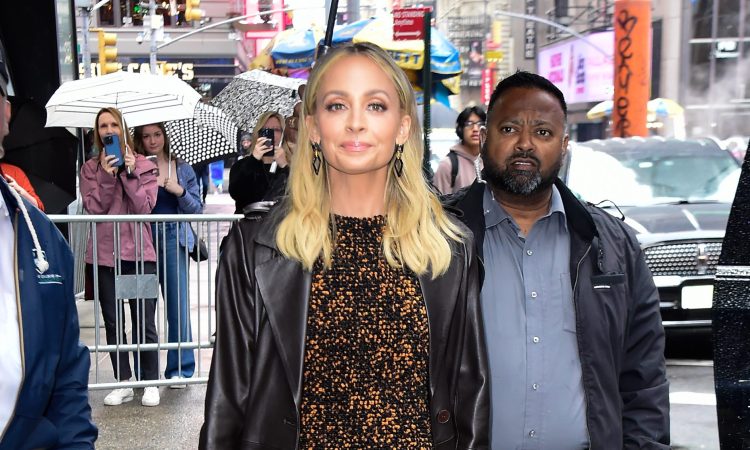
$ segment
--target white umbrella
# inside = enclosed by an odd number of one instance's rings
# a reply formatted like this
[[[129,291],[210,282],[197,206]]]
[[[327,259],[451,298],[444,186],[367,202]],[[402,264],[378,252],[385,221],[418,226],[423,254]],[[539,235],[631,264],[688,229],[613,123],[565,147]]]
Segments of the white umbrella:
[[[196,107],[194,118],[170,121],[164,123],[170,142],[171,151],[187,162],[192,165],[202,162],[211,162],[237,153],[237,142],[238,129],[234,122],[220,109],[200,102]]]
[[[275,111],[286,117],[291,115],[295,104],[300,100],[297,91],[299,86],[307,82],[304,80],[279,76],[260,70],[256,69],[241,74],[234,77],[230,84],[217,94],[211,102],[215,106],[219,107],[237,123],[241,129],[248,131],[252,130],[259,116],[263,113],[269,111]]]
[[[192,118],[196,104],[200,101],[201,95],[185,82],[174,76],[169,76],[133,73],[122,71],[102,76],[66,82],[57,89],[46,105],[47,115],[46,126],[81,127],[93,128],[96,115],[102,107],[115,107],[123,113],[127,126],[131,127],[170,120]]]

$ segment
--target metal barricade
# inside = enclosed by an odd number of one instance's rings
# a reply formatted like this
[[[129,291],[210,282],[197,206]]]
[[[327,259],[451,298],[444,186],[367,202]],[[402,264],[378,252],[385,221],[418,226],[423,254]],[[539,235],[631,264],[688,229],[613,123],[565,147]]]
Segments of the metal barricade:
[[[111,389],[115,388],[199,384],[207,381],[215,329],[214,281],[221,241],[231,225],[243,216],[234,214],[164,215],[49,215],[52,222],[74,224],[70,229],[86,228],[92,248],[93,299],[78,300],[79,311],[93,319],[94,327],[81,329],[81,341],[88,346],[92,356],[89,389]],[[191,258],[187,243],[191,228],[195,231],[195,247],[203,240],[208,251],[208,258],[200,263]],[[111,267],[107,264],[110,255],[99,255],[97,245],[102,234],[113,235]],[[82,259],[88,244],[76,247],[76,260]],[[173,370],[175,379],[166,378],[165,368]],[[109,337],[106,341],[102,335],[101,327],[103,321]],[[148,252],[150,239],[156,254]],[[192,369],[192,374],[182,372]],[[103,313],[110,319],[104,320]]]

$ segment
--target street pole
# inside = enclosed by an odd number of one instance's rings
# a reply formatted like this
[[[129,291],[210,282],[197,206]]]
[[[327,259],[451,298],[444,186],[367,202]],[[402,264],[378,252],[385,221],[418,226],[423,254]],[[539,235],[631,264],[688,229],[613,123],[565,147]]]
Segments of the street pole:
[[[83,39],[81,51],[84,68],[84,78],[91,78],[91,62],[90,39],[89,33],[91,14],[110,1],[111,0],[101,0],[92,6],[92,0],[76,0],[75,6],[79,8],[82,16],[82,35]]]
[[[82,32],[82,56],[84,68],[84,78],[91,78],[91,64],[90,41],[89,31],[90,25],[90,15],[89,8],[80,8],[83,21]]]
[[[157,53],[158,49],[157,44],[157,37],[155,28],[156,14],[156,4],[155,0],[149,0],[149,12],[150,20],[149,27],[151,28],[150,33],[150,52],[149,56],[150,68],[150,74],[157,74]]]
[[[424,49],[423,72],[423,134],[424,142],[423,173],[428,181],[432,181],[433,175],[430,164],[430,158],[431,154],[430,145],[431,123],[431,106],[432,88],[431,55],[431,21],[432,13],[428,9],[424,14]]]

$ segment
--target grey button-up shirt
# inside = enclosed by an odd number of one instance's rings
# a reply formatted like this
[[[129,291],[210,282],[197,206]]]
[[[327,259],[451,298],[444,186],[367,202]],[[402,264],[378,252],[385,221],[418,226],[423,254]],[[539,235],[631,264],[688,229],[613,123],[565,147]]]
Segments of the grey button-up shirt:
[[[492,448],[501,450],[518,449],[537,449],[562,450],[587,448],[589,444],[585,411],[585,401],[576,336],[575,311],[569,270],[570,244],[563,204],[558,190],[553,186],[550,212],[535,223],[527,236],[523,236],[516,223],[494,198],[488,185],[485,189],[483,203],[486,227],[483,249],[486,274],[481,296],[489,356],[492,396]]]

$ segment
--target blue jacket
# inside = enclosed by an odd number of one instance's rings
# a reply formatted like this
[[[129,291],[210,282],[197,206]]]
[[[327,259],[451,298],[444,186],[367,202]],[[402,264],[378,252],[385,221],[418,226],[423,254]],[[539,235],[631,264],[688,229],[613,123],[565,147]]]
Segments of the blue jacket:
[[[185,193],[182,197],[177,197],[179,212],[181,214],[202,214],[203,208],[200,189],[194,171],[191,166],[182,160],[178,159],[176,163],[176,171],[178,183],[183,187]],[[192,251],[195,240],[191,227],[189,227],[187,222],[179,222],[178,231],[178,236],[179,244]],[[187,236],[187,241],[184,240]]]
[[[29,204],[25,205],[49,266],[42,274],[36,268],[34,257],[36,253],[29,226],[7,184],[0,178],[0,191],[10,212],[15,232],[13,236],[2,236],[15,240],[17,266],[16,276],[21,315],[23,357],[22,362],[23,378],[15,409],[5,433],[0,438],[0,450],[16,450],[41,448],[92,449],[99,432],[91,420],[91,410],[88,400],[88,375],[90,364],[89,350],[79,342],[79,326],[74,296],[73,273],[73,255],[62,235],[43,213]]]

